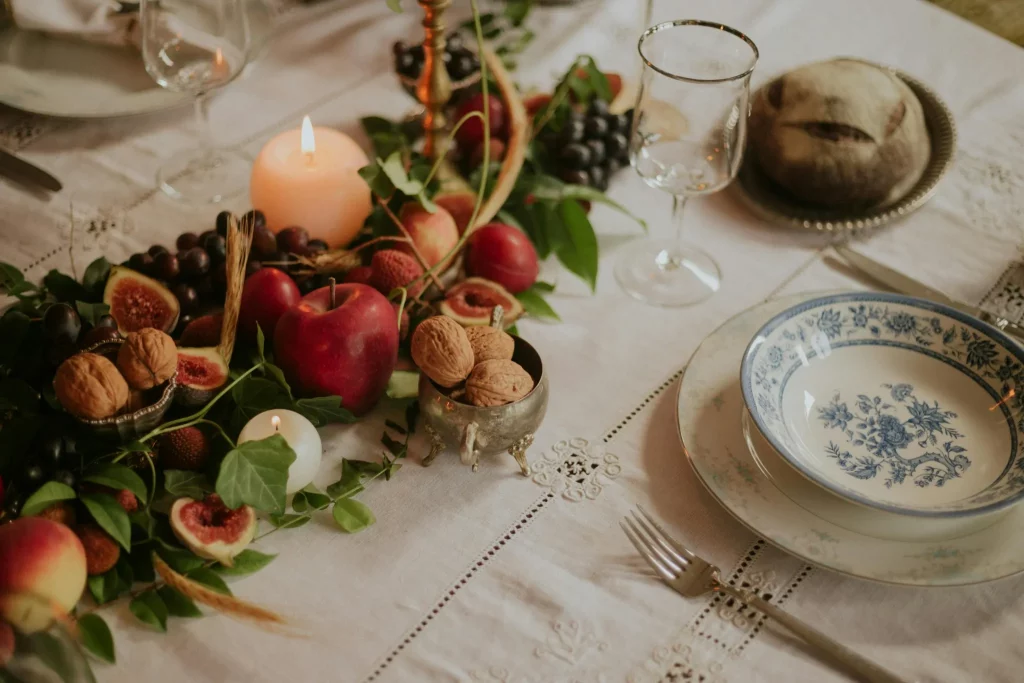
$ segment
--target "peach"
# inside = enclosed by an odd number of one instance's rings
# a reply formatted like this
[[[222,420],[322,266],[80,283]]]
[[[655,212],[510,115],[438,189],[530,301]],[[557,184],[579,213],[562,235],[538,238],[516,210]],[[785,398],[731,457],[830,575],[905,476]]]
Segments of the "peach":
[[[448,211],[439,206],[433,215],[416,202],[410,202],[403,205],[399,215],[401,222],[429,268],[441,263],[458,242],[459,232],[455,220]],[[401,244],[399,248],[412,254],[412,250],[408,244]]]
[[[54,610],[70,611],[80,599],[86,584],[86,558],[82,543],[69,527],[40,517],[25,517],[0,527],[0,616],[22,631],[33,632],[47,627],[52,621]]]

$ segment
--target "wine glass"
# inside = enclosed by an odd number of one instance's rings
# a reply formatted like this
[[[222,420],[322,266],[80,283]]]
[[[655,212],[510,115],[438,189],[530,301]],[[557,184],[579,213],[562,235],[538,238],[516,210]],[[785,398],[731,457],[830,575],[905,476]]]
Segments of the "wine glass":
[[[163,88],[192,95],[200,143],[198,148],[177,153],[160,168],[157,175],[158,186],[171,197],[194,203],[215,203],[244,189],[249,169],[248,160],[239,152],[218,148],[210,137],[207,107],[208,96],[214,90],[228,84],[241,73],[247,61],[250,39],[245,0],[141,0],[140,21],[142,28],[142,52],[147,73]]]
[[[708,253],[682,240],[683,208],[689,198],[715,193],[728,185],[738,173],[745,143],[750,77],[759,55],[755,44],[741,32],[720,24],[696,20],[678,20],[656,24],[642,33],[638,46],[643,68],[637,102],[634,111],[630,143],[630,162],[645,183],[672,194],[676,239],[649,238],[628,247],[617,261],[615,275],[625,292],[647,303],[669,307],[692,305],[708,298],[721,287],[720,269]]]

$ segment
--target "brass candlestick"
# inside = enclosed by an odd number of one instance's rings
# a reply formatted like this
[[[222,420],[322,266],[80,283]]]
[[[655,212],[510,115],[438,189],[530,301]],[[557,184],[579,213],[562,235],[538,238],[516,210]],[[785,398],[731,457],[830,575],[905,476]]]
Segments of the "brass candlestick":
[[[417,0],[424,12],[423,26],[425,30],[424,52],[425,58],[423,69],[416,87],[416,96],[425,108],[424,121],[425,144],[424,152],[429,158],[440,158],[444,153],[443,144],[447,122],[444,110],[451,96],[451,83],[443,59],[446,44],[444,14],[450,5],[452,0]]]

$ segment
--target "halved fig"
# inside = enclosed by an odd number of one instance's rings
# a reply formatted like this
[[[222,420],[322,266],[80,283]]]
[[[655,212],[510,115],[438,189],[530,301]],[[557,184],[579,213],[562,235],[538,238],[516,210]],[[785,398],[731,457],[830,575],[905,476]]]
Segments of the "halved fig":
[[[181,404],[191,407],[203,405],[211,400],[220,388],[228,382],[229,367],[216,347],[203,347],[201,348],[178,348],[177,374],[178,390],[176,398]]]
[[[471,277],[449,289],[444,300],[439,306],[441,313],[454,319],[463,326],[490,325],[492,312],[495,306],[500,305],[504,308],[504,325],[509,326],[522,314],[523,308],[519,301],[501,285],[483,278]]]
[[[178,300],[168,289],[158,282],[142,274],[123,266],[113,266],[105,287],[103,300],[110,308],[110,314],[114,319],[121,334],[126,334],[146,328],[153,328],[169,333],[176,327],[180,311]]]
[[[170,513],[170,523],[175,536],[196,555],[202,558],[215,560],[228,567],[232,566],[234,558],[252,541],[258,526],[255,510],[246,504],[234,510],[227,507],[217,494],[209,494],[202,502],[186,497],[177,499],[172,506]]]

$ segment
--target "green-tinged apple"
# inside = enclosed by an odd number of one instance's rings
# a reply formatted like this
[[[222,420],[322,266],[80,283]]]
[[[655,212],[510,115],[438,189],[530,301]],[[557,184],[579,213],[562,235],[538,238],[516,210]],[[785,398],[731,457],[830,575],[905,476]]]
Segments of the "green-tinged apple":
[[[66,613],[76,605],[85,588],[87,573],[85,552],[82,543],[69,527],[40,517],[23,517],[0,527],[0,616],[22,631],[33,632],[47,627],[52,621],[56,610]]]
[[[386,297],[367,285],[350,283],[336,285],[335,306],[331,309],[330,288],[326,287],[311,292],[279,319],[274,336],[275,362],[281,367],[294,390],[302,396],[338,395],[342,397],[342,405],[357,415],[364,414],[374,406],[384,393],[397,361],[399,337],[395,311]]]
[[[302,297],[294,280],[284,271],[273,268],[264,268],[247,278],[243,288],[238,327],[240,338],[251,343],[256,339],[257,324],[268,339],[272,339],[277,324],[282,315],[297,304]]]

